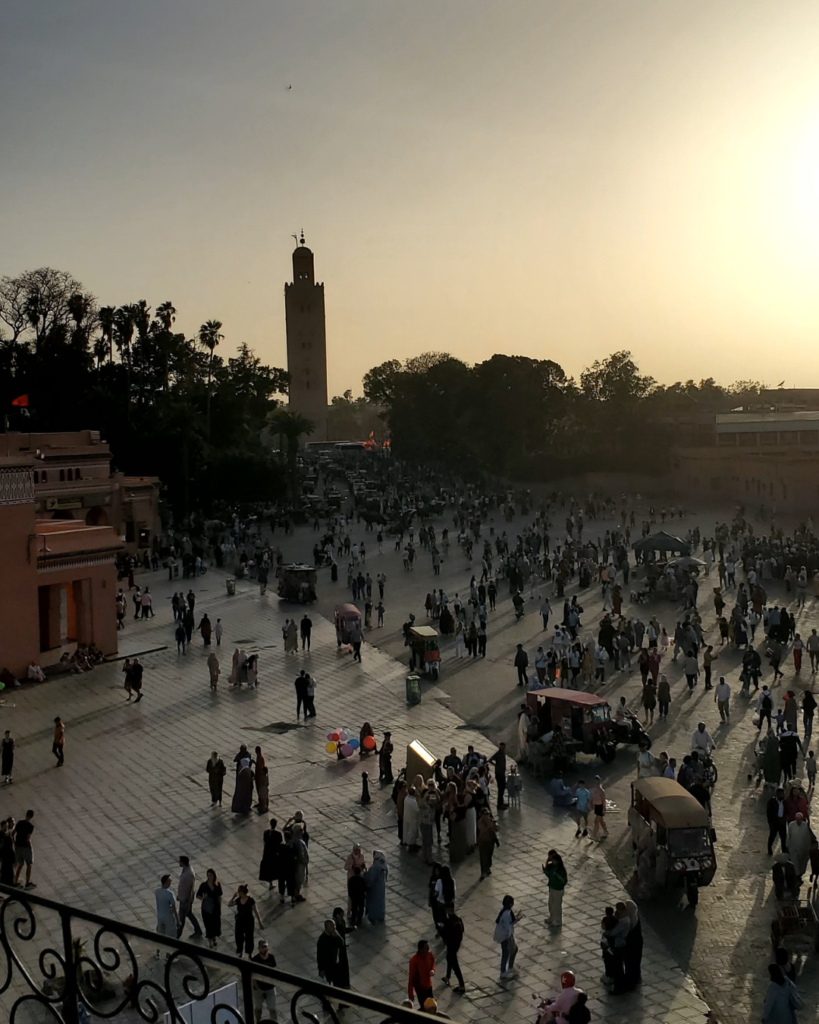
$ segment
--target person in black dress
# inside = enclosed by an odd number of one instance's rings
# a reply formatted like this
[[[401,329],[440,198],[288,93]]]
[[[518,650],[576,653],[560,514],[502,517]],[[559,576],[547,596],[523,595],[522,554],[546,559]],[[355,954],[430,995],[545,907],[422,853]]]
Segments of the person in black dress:
[[[269,883],[269,890],[273,890],[274,882],[278,882],[278,887],[281,903],[285,903],[286,879],[286,872],[281,869],[281,859],[283,843],[283,835],[277,828],[277,819],[270,819],[270,828],[264,832],[263,837],[264,848],[259,870],[259,879]]]
[[[0,824],[0,883],[10,886],[14,884],[14,874],[16,857],[15,853],[13,833],[14,829],[14,819],[10,817]]]
[[[221,901],[223,893],[222,887],[214,870],[208,869],[205,881],[201,883],[196,895],[202,901],[201,908],[205,934],[211,948],[216,948],[217,940],[221,935]]]
[[[2,764],[0,772],[5,783],[12,783],[12,777],[15,745],[9,730],[6,730],[3,740],[0,743],[0,760]]]
[[[236,892],[228,904],[230,908],[236,907],[235,930],[236,954],[241,957],[245,951],[249,957],[253,954],[254,932],[255,921],[259,923],[260,930],[263,926],[255,901],[249,894],[248,885],[239,885]]]

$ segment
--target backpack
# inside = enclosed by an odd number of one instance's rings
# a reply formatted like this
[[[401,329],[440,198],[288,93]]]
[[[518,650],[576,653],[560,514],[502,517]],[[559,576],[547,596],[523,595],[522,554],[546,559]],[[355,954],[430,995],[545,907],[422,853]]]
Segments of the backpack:
[[[760,707],[762,711],[763,710],[769,711],[772,710],[773,704],[772,697],[768,694],[763,696]]]

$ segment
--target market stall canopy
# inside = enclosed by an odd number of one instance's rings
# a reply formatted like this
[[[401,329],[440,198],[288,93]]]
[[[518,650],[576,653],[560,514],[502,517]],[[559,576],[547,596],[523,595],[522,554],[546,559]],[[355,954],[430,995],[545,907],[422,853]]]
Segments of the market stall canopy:
[[[660,531],[652,536],[638,540],[633,545],[633,549],[640,552],[649,551],[672,552],[678,552],[684,555],[690,555],[690,547],[688,543],[679,538],[664,531]]]
[[[706,566],[706,564],[703,560],[687,555],[683,555],[683,556],[670,560],[668,564],[672,566],[679,566],[685,570],[689,570],[693,568],[702,568]]]

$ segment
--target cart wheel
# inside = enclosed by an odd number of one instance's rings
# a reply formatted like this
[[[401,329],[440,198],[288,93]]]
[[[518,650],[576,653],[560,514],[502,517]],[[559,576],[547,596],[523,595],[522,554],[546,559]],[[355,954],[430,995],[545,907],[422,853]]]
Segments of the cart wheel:
[[[687,895],[688,901],[691,906],[695,906],[698,904],[699,892],[699,886],[695,883],[693,884],[689,884],[687,888]]]
[[[716,764],[712,763],[712,769],[711,767],[712,775],[712,786],[715,786],[718,780],[718,770]]]

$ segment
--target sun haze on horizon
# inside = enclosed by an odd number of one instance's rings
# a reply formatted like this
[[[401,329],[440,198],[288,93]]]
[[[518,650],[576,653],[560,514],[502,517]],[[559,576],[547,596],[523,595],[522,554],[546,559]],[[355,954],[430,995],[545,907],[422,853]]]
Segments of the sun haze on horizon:
[[[358,0],[288,5],[261,0],[126,3],[122,0],[45,1],[6,9],[0,60],[3,204],[1,275],[45,265],[68,270],[106,304],[174,301],[178,328],[190,334],[211,317],[223,321],[225,354],[244,340],[267,362],[285,366],[283,284],[291,278],[292,235],[304,229],[326,296],[330,395],[361,390],[361,376],[374,364],[435,349],[473,363],[500,352],[554,359],[571,375],[617,349],[629,348],[642,371],[665,383],[693,378],[786,380],[788,386],[819,386],[819,370],[811,360],[819,322],[819,7],[801,0],[783,6],[749,0],[679,4],[591,0],[584,4],[420,0],[408,6]]]

